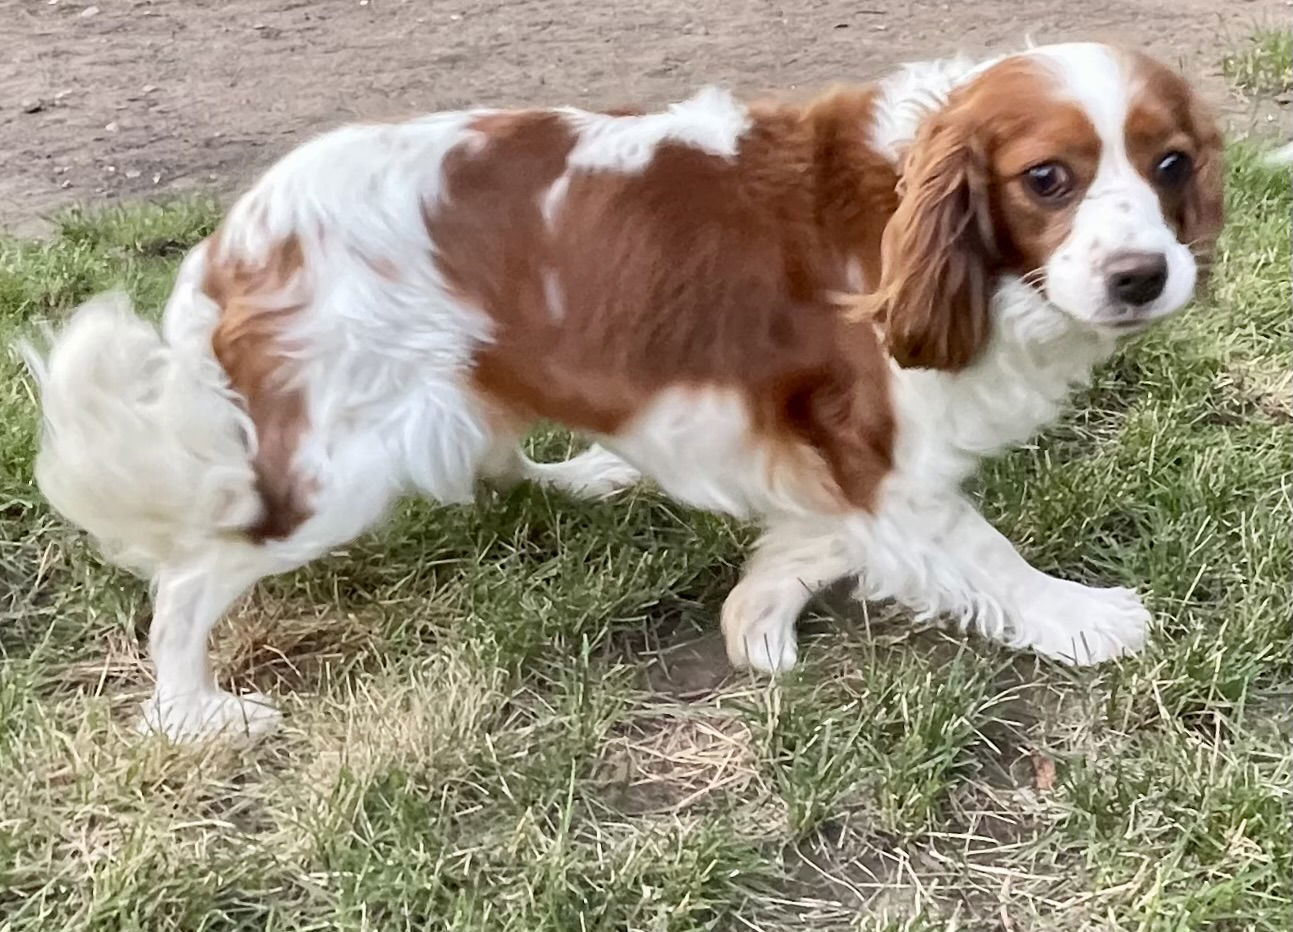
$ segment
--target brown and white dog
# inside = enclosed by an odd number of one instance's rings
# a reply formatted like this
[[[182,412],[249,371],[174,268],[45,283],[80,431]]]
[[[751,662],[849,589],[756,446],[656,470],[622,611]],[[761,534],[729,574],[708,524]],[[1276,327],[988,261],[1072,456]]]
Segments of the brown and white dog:
[[[46,417],[37,481],[54,508],[99,539],[109,558],[147,574],[156,592],[151,644],[157,684],[143,723],[176,738],[272,727],[279,715],[262,695],[236,697],[218,689],[207,657],[208,632],[230,604],[260,578],[299,566],[370,528],[396,496],[414,491],[444,502],[470,501],[478,481],[536,480],[578,495],[602,496],[646,476],[677,501],[758,521],[767,530],[721,612],[731,662],[774,673],[796,662],[795,619],[813,592],[840,578],[858,577],[861,598],[894,598],[924,616],[948,616],[1008,644],[1074,663],[1094,663],[1143,646],[1149,615],[1131,590],[1090,588],[1034,570],[958,490],[979,460],[1033,436],[1120,341],[1186,306],[1222,223],[1222,143],[1213,121],[1181,77],[1141,55],[1094,44],[1063,44],[982,62],[947,61],[909,66],[873,86],[833,91],[806,104],[744,104],[713,88],[657,113],[542,110],[444,112],[401,124],[347,126],[305,144],[270,169],[183,263],[159,333],[117,296],[93,299],[57,334],[47,358],[29,350]],[[567,463],[534,464],[518,444],[537,420],[557,421],[598,443]]]

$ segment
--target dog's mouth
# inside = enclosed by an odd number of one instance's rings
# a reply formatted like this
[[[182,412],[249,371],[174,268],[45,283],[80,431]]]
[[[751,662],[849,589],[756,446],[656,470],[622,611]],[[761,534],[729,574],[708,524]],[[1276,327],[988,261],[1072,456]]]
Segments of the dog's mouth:
[[[1184,304],[1166,309],[1147,310],[1140,308],[1129,308],[1122,306],[1108,308],[1109,312],[1097,318],[1093,323],[1107,332],[1122,336],[1134,336],[1149,330],[1164,321],[1177,315],[1189,302]]]
[[[1100,327],[1120,335],[1134,335],[1149,329],[1153,324],[1155,320],[1145,319],[1128,320],[1101,322]]]

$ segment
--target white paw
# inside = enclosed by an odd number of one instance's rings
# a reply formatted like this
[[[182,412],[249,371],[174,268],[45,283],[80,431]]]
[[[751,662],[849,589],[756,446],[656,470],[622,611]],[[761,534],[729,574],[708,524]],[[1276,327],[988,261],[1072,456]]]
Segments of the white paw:
[[[797,649],[794,618],[787,620],[774,603],[760,606],[742,598],[739,590],[734,590],[722,608],[722,627],[729,661],[738,669],[748,668],[764,674],[776,674],[788,671],[797,663]]]
[[[1124,588],[1096,588],[1054,579],[1055,585],[1038,594],[1024,609],[1022,621],[1016,633],[1017,643],[1058,661],[1078,665],[1096,664],[1121,656],[1138,652],[1145,646],[1150,615],[1134,591]]]
[[[192,694],[160,701],[155,695],[143,705],[143,718],[137,723],[137,731],[142,734],[159,733],[176,742],[189,742],[217,736],[257,738],[275,730],[283,717],[267,697],[258,693],[249,693],[237,696],[221,691]]]

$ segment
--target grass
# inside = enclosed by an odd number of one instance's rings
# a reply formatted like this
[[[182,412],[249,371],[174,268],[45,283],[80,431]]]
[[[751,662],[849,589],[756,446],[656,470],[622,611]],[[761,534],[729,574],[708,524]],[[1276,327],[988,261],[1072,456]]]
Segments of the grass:
[[[1276,94],[1293,90],[1293,33],[1286,27],[1262,27],[1248,35],[1237,50],[1222,59],[1222,72],[1238,90],[1255,94]]]
[[[37,414],[16,362],[0,356],[0,930],[479,930],[922,929],[1287,930],[1290,908],[1290,459],[1290,182],[1239,144],[1228,181],[1231,215],[1209,299],[1121,354],[1068,419],[1033,446],[993,464],[976,489],[990,515],[1041,567],[1084,580],[1141,587],[1156,613],[1155,645],[1142,658],[1078,672],[907,623],[894,611],[826,599],[803,625],[803,668],[775,685],[726,673],[715,628],[718,609],[749,541],[748,529],[640,493],[612,505],[576,504],[527,489],[462,510],[409,503],[385,529],[321,564],[261,586],[217,635],[222,679],[279,695],[289,717],[285,730],[255,747],[176,748],[135,738],[128,728],[149,687],[142,642],[148,612],[142,585],[99,564],[79,536],[49,515],[29,481]],[[179,253],[215,223],[215,204],[192,202],[65,216],[52,242],[0,242],[0,341],[118,282],[146,306],[160,307]],[[540,445],[557,454],[566,440],[552,435]]]

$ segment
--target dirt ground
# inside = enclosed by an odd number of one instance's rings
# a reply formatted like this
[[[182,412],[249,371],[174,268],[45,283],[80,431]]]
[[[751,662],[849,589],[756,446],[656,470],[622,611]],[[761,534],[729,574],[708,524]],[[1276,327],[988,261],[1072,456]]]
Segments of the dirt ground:
[[[962,0],[956,3],[891,0],[807,0],[801,3],[719,0],[645,0],[601,4],[575,0],[495,0],[483,3],[391,0],[0,0],[0,159],[0,228],[35,233],[50,208],[196,187],[235,190],[269,161],[311,134],[345,120],[385,117],[470,104],[653,104],[676,98],[705,83],[723,83],[745,94],[868,78],[903,60],[1009,49],[1026,41],[1096,38],[1143,46],[1195,75],[1235,129],[1288,124],[1288,107],[1254,104],[1227,92],[1217,70],[1221,51],[1258,25],[1279,22],[1291,15],[1289,0],[1088,0],[1081,4],[1036,0]]]

